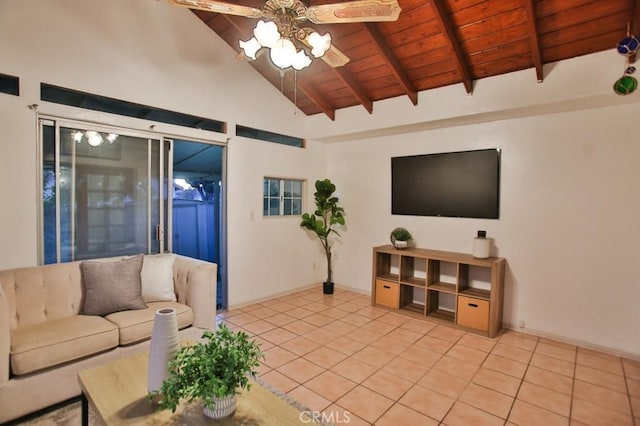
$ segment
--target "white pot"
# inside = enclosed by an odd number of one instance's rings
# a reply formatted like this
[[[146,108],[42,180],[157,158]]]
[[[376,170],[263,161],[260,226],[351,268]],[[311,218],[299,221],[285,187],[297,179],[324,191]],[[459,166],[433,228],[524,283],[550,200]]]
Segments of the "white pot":
[[[168,369],[168,364],[179,348],[178,328],[176,314],[174,308],[164,308],[156,311],[151,339],[149,352],[148,375],[148,387],[149,393],[160,389],[163,381],[169,376]]]
[[[396,240],[394,243],[394,247],[397,249],[404,249],[408,247],[408,241],[402,241]]]
[[[205,416],[214,419],[221,419],[233,415],[236,409],[236,405],[237,399],[235,394],[222,398],[218,398],[214,397],[213,400],[215,407],[212,409],[203,406],[203,412]]]

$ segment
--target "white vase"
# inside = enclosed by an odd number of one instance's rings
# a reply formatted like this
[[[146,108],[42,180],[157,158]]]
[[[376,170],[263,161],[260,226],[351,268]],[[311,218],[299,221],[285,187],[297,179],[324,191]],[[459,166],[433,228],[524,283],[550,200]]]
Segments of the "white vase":
[[[221,419],[233,415],[236,409],[237,398],[235,394],[222,398],[212,398],[215,405],[214,409],[210,409],[203,406],[203,414],[207,417],[214,419]]]
[[[482,231],[478,231],[477,236],[473,241],[472,255],[476,258],[488,258],[490,254],[490,240],[486,238],[486,232],[481,230]]]
[[[149,351],[148,376],[148,387],[149,393],[160,389],[163,381],[169,376],[168,369],[168,363],[177,351],[179,347],[178,328],[176,314],[174,308],[164,308],[156,311]]]

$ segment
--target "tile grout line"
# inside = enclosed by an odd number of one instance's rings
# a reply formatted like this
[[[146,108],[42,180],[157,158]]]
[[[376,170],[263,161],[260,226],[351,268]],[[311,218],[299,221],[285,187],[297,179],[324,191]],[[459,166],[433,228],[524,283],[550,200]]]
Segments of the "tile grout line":
[[[622,368],[624,381],[630,408],[632,424],[636,426],[636,414],[640,416],[640,413],[635,413],[633,404],[631,398],[631,393],[629,387],[627,373],[624,362],[623,363],[622,358],[618,358],[620,359],[621,366]]]
[[[571,395],[569,409],[569,422],[571,422],[573,414],[574,396],[576,380],[576,375],[578,364],[578,348],[576,347],[574,359],[573,373],[572,382]]]
[[[536,338],[535,343],[532,349],[531,354],[527,363],[521,379],[520,380],[517,391],[516,391],[506,419],[505,420],[505,425],[508,421],[511,416],[513,408],[515,404],[518,399],[518,396],[525,380],[526,375],[529,369],[530,365],[532,359],[539,342],[539,338]]]

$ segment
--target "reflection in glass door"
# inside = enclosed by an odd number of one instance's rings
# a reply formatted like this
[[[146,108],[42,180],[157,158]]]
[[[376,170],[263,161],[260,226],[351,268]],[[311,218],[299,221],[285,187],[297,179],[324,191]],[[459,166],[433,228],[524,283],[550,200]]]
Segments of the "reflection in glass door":
[[[42,253],[43,263],[50,263],[142,253],[157,253],[162,251],[163,241],[157,238],[157,226],[162,225],[160,190],[162,153],[160,140],[141,136],[112,133],[75,124],[42,120],[42,166],[43,204],[42,227],[43,236]]]

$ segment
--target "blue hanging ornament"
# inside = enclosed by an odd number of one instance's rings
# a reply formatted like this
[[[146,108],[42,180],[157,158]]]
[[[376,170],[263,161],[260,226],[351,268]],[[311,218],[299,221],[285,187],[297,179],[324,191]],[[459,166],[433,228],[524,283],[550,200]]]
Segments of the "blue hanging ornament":
[[[640,41],[633,35],[629,35],[618,42],[617,49],[618,53],[628,56],[636,53],[640,45]]]

